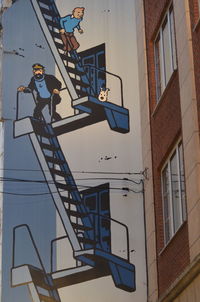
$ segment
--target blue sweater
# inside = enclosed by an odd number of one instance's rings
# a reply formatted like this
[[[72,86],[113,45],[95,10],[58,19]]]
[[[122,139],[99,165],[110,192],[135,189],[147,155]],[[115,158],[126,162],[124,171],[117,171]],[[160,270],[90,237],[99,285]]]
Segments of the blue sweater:
[[[42,98],[50,98],[51,96],[50,92],[48,91],[44,77],[40,80],[33,79],[35,80],[35,84],[38,91],[39,96]]]
[[[64,30],[69,33],[73,33],[75,28],[78,28],[76,29],[80,30],[80,24],[78,24],[82,21],[82,17],[81,19],[78,19],[71,16],[73,15],[68,15],[60,19],[60,24],[62,29],[66,29]]]

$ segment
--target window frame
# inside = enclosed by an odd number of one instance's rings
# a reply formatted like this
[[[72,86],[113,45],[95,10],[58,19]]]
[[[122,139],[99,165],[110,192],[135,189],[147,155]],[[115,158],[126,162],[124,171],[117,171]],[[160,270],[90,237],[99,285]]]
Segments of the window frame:
[[[163,215],[164,237],[164,242],[166,246],[178,231],[179,229],[187,219],[186,202],[185,176],[185,172],[184,175],[184,189],[185,195],[182,194],[181,174],[181,164],[183,168],[183,173],[184,171],[184,164],[183,147],[182,142],[180,139],[178,142],[171,152],[161,170],[161,185],[162,201]],[[175,220],[173,219],[179,218],[179,217],[175,217],[175,212],[173,208],[173,196],[172,182],[171,165],[171,161],[173,158],[175,154],[177,167],[178,186],[179,198],[179,202],[178,206],[179,208],[180,223],[176,229],[175,228]],[[168,171],[169,193],[168,197],[169,199],[169,218],[168,216],[169,225],[168,230],[169,228],[169,238],[167,238],[166,227],[166,219],[165,210],[166,206],[165,202],[166,198],[166,192],[164,192],[164,180],[163,178],[164,172],[167,167]],[[182,156],[180,156],[180,145],[182,148]],[[182,157],[182,164],[180,161]]]
[[[159,102],[171,78],[174,71],[177,70],[177,61],[176,44],[175,31],[174,10],[173,3],[171,2],[167,9],[165,14],[163,18],[158,31],[154,40],[154,62],[155,70],[156,92],[156,103],[160,103]],[[164,57],[164,53],[165,47],[164,49],[163,32],[163,27],[165,23],[165,21],[168,26],[168,31],[170,58],[170,75],[168,81],[166,78],[166,63]],[[159,59],[157,55],[156,44],[159,38],[160,40],[160,50]],[[172,25],[171,13],[173,13],[173,23]],[[159,60],[161,60],[161,64],[158,63]],[[172,27],[173,24],[173,29]]]

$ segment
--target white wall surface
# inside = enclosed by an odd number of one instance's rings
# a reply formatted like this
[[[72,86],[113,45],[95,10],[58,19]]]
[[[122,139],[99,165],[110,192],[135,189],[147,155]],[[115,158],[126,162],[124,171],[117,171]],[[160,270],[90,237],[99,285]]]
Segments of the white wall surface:
[[[102,43],[106,43],[106,54],[107,70],[122,77],[124,88],[124,99],[125,107],[129,109],[130,115],[130,133],[126,134],[121,134],[110,130],[107,121],[94,125],[60,136],[59,139],[62,145],[67,159],[73,171],[87,171],[103,172],[107,171],[116,172],[138,172],[142,170],[141,153],[139,109],[137,62],[134,7],[134,2],[130,0],[123,1],[119,0],[107,1],[69,1],[65,2],[57,0],[57,3],[61,16],[69,15],[75,6],[85,6],[85,15],[80,27],[85,31],[81,36],[77,31],[76,36],[80,44],[80,51],[93,47]],[[130,192],[127,197],[123,197],[123,192],[119,190],[111,190],[111,211],[112,217],[128,225],[130,233],[130,250],[135,250],[131,255],[131,262],[136,265],[137,289],[135,293],[128,293],[120,290],[114,287],[111,277],[107,277],[62,289],[59,291],[63,300],[67,297],[74,300],[83,302],[90,301],[134,301],[142,302],[146,300],[145,254],[143,214],[142,194],[138,195]],[[122,257],[124,256],[122,250],[124,242],[117,231],[113,230],[115,251]],[[139,191],[142,188],[120,180],[111,182],[111,187],[119,188],[126,186]],[[79,180],[77,184],[93,186],[106,182],[108,180],[84,181]],[[75,173],[75,178],[80,179],[91,177],[102,177],[103,174]],[[63,102],[60,106],[60,112],[71,115],[69,106]],[[109,160],[101,160],[107,156],[112,158]],[[58,227],[58,235],[63,234]],[[64,254],[62,260],[66,263]],[[112,173],[106,177],[113,177]],[[136,175],[129,178],[135,179]],[[116,176],[123,178],[120,174]],[[129,177],[127,174],[122,176]]]
[[[146,268],[143,205],[143,193],[125,192],[119,189],[128,186],[131,190],[140,191],[142,186],[121,179],[126,176],[132,180],[140,180],[142,176],[138,174],[128,174],[142,171],[139,102],[136,40],[134,6],[134,0],[104,0],[66,1],[56,0],[61,16],[69,14],[75,6],[85,6],[85,15],[81,25],[84,31],[84,35],[75,34],[80,44],[80,51],[93,47],[102,43],[106,43],[106,56],[107,70],[118,75],[122,78],[124,87],[124,103],[130,114],[130,133],[122,134],[110,130],[106,121],[60,136],[59,140],[75,179],[79,185],[92,187],[109,181],[111,187],[116,189],[110,191],[111,205],[111,214],[113,218],[127,224],[130,234],[130,260],[136,267],[136,292],[128,293],[115,287],[111,277],[106,277],[60,289],[59,291],[62,302],[68,300],[84,302],[94,301],[99,302],[122,301],[127,302],[131,301],[142,302],[146,301]],[[41,172],[31,145],[27,137],[13,139],[12,133],[16,110],[16,88],[22,84],[28,84],[32,74],[31,69],[32,63],[39,62],[45,66],[48,74],[55,74],[57,78],[62,79],[28,0],[18,0],[4,15],[4,45],[3,100],[4,116],[7,120],[5,124],[5,169],[4,177],[20,178],[32,180],[44,179]],[[54,207],[49,195],[37,196],[20,196],[4,194],[3,285],[2,302],[24,302],[31,301],[26,287],[11,288],[9,278],[11,263],[12,228],[18,224],[25,223],[29,224],[48,272],[49,264],[50,240],[55,237],[55,231],[58,236],[63,235],[63,230],[58,218],[56,224]],[[49,192],[45,184],[5,182],[4,191],[18,193],[26,193]],[[113,228],[112,245],[118,255],[124,256],[124,241],[117,229]],[[20,95],[20,114],[32,116],[33,104],[30,96]],[[73,114],[69,97],[66,93],[62,93],[62,102],[58,107],[58,111],[63,117]],[[74,263],[69,247],[67,250],[58,250],[59,257],[57,261],[60,267]],[[28,260],[33,255],[28,247],[23,258]],[[21,234],[18,239],[22,246],[26,240],[25,235]],[[7,53],[16,50],[20,55]],[[112,172],[117,174],[103,174],[103,172]],[[106,179],[113,177],[120,178],[117,180]],[[94,177],[102,179],[85,180]],[[99,173],[94,174],[90,171]],[[76,172],[81,171],[85,173]]]

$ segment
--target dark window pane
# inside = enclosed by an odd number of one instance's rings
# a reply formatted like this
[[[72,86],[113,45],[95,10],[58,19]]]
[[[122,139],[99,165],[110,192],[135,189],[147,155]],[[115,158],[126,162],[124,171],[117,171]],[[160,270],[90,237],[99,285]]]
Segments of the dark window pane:
[[[109,210],[109,193],[107,192],[102,193],[100,194],[101,198],[101,209],[102,211]]]
[[[98,71],[98,79],[106,80],[105,79],[105,73],[103,72]]]
[[[92,197],[86,197],[85,202],[86,208],[87,206],[89,210],[95,210],[96,208],[96,197],[94,196],[90,196]]]
[[[169,176],[169,171],[168,166],[163,170],[162,175],[163,193],[163,197],[164,215],[165,235],[165,239],[166,243],[169,241],[172,235],[171,228],[171,222],[172,220],[170,206],[170,195]]]
[[[98,68],[104,68],[105,66],[105,54],[102,54],[98,55]]]
[[[162,93],[164,85],[163,80],[163,70],[162,61],[161,44],[160,35],[158,35],[158,36],[155,43],[155,55],[156,73],[156,84],[157,96],[157,100],[159,99]]]
[[[162,28],[163,42],[163,47],[164,59],[165,77],[165,85],[167,84],[171,76],[172,72],[172,66],[171,55],[170,38],[170,33],[169,26],[167,18],[166,19],[164,23]]]
[[[182,210],[183,216],[183,220],[187,219],[186,218],[186,201],[185,184],[185,179],[184,166],[183,155],[183,151],[182,144],[180,144],[179,147],[179,158],[180,174],[180,180],[181,194]]]
[[[175,233],[181,224],[181,214],[182,216],[181,209],[180,199],[179,184],[178,163],[177,158],[177,153],[175,152],[170,161],[171,171],[171,177],[172,195],[172,202],[173,212],[174,230]]]
[[[88,65],[86,64],[94,65],[94,58],[92,57],[88,57],[90,58],[84,58],[83,60],[83,64]]]
[[[106,219],[102,219],[101,222],[101,226],[106,229],[110,229],[110,220]]]
[[[173,69],[174,71],[177,67],[176,56],[176,49],[175,34],[174,16],[173,7],[171,7],[170,14],[170,21],[171,33],[171,37],[172,51],[172,55]]]

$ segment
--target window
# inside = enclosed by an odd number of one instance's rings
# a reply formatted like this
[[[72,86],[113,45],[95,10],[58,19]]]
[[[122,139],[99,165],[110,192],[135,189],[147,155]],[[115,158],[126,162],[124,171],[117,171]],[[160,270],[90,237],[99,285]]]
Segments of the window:
[[[167,13],[163,21],[156,38],[154,43],[155,53],[156,80],[156,92],[157,100],[158,102],[173,72],[177,68],[176,59],[175,33],[174,18],[173,6],[171,5],[167,12]]]
[[[165,165],[162,170],[162,189],[163,209],[164,221],[165,243],[166,243],[171,239],[178,229],[186,219],[186,206],[185,183],[184,169],[183,158],[183,154],[182,143],[179,143]]]

